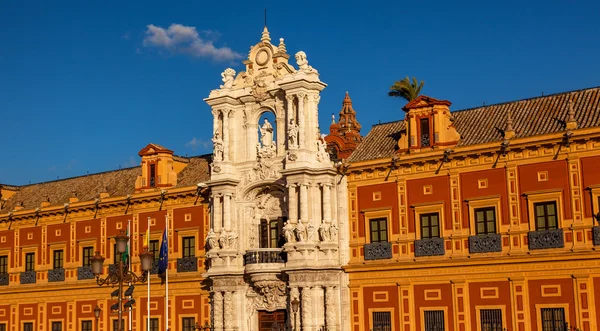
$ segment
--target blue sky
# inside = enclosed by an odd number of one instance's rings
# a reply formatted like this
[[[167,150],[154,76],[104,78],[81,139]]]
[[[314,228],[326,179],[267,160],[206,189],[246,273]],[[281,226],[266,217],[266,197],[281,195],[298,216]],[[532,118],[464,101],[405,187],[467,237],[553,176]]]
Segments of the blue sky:
[[[209,107],[201,100],[221,84],[220,73],[227,67],[242,70],[241,60],[231,60],[238,54],[246,56],[250,46],[259,41],[263,25],[263,8],[268,8],[268,26],[273,39],[284,38],[290,55],[302,49],[328,86],[323,92],[319,109],[321,128],[328,128],[332,111],[338,114],[345,91],[349,91],[365,135],[373,124],[401,119],[403,102],[387,97],[388,88],[394,81],[409,75],[425,81],[424,94],[452,101],[454,110],[524,98],[600,85],[600,1],[414,1],[410,2],[370,1],[190,1],[186,2],[144,1],[60,1],[2,0],[0,6],[0,119],[1,126],[0,183],[20,185],[105,171],[139,164],[137,152],[151,142],[173,149],[178,155],[197,155],[211,152],[210,138],[212,122]],[[148,33],[165,32],[173,24],[196,28],[194,52],[178,52],[147,40]]]

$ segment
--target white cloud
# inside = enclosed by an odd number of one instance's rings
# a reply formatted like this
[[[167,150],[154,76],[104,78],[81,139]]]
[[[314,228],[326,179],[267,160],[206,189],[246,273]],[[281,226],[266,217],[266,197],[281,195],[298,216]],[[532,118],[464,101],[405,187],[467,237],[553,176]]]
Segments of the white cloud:
[[[142,44],[146,47],[152,47],[165,49],[173,53],[177,53],[186,54],[195,57],[205,57],[220,61],[227,61],[241,58],[242,56],[228,47],[216,47],[211,40],[203,40],[195,27],[180,25],[182,24],[171,24],[167,29],[151,24],[147,26],[146,35]],[[202,32],[208,39],[218,37],[218,33],[210,30],[207,30]]]
[[[209,148],[211,145],[212,141],[198,139],[195,137],[185,144],[185,146],[194,150],[198,149],[200,147],[205,148]]]

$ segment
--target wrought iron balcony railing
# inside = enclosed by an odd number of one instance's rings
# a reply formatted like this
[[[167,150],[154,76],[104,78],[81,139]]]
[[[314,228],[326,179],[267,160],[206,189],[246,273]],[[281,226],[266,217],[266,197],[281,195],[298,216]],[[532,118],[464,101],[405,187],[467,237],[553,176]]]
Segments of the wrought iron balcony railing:
[[[0,286],[5,286],[9,285],[9,274],[7,273],[2,273],[4,274],[0,274]]]
[[[593,229],[593,242],[594,246],[596,246],[600,245],[600,226],[594,226]]]
[[[253,250],[247,251],[244,257],[245,259],[245,264],[273,263],[284,263],[287,261],[287,257],[286,253],[281,250],[283,249],[277,248],[269,249],[265,248],[263,249]]]
[[[152,264],[152,269],[150,271],[151,274],[158,274],[158,262],[159,262],[158,260],[154,260]]]
[[[429,238],[427,239],[421,239],[415,241],[415,257],[434,256],[445,255],[444,238]]]
[[[486,234],[484,235],[477,235],[469,237],[469,252],[472,253],[501,252],[502,251],[501,234]]]
[[[554,229],[552,230],[532,231],[528,233],[528,237],[529,247],[530,250],[542,249],[557,248],[564,248],[564,238],[562,229]]]
[[[367,260],[392,259],[392,244],[389,242],[373,242],[375,243],[364,244],[364,259]]]
[[[94,274],[93,274],[91,266],[83,266],[78,268],[78,280],[82,280],[93,279],[95,278]]]
[[[20,273],[20,283],[23,284],[32,284],[36,283],[36,271],[26,271]]]
[[[421,147],[429,147],[431,145],[430,136],[429,134],[422,134],[421,137]]]
[[[48,282],[55,282],[64,281],[65,279],[65,269],[61,268],[57,269],[52,269],[48,270]]]
[[[186,258],[181,258],[177,259],[177,272],[194,272],[198,271],[198,258],[196,257],[184,257]]]

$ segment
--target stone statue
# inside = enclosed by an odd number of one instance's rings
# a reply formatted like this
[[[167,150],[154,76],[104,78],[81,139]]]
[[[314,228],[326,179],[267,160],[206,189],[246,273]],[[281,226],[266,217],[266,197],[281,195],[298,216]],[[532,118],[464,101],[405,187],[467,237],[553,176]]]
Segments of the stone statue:
[[[301,71],[310,72],[317,72],[316,70],[311,67],[308,63],[307,57],[305,52],[301,51],[300,51],[295,54],[296,61],[298,66]]]
[[[330,236],[330,240],[333,242],[337,242],[338,240],[338,229],[335,223],[333,221],[332,223],[329,230]]]
[[[222,74],[221,72],[222,80],[224,84],[219,87],[222,89],[227,89],[232,88],[232,86],[234,82],[234,77],[236,73],[232,68],[227,68]]]
[[[325,242],[329,242],[331,240],[328,226],[325,222],[324,220],[323,220],[319,228],[319,233],[321,241]]]
[[[316,142],[317,146],[317,161],[322,162],[331,160],[329,158],[329,154],[327,151],[327,146],[323,139],[318,138]]]
[[[214,145],[214,160],[217,161],[222,161],[223,159],[223,153],[224,151],[223,142],[218,131],[215,131],[214,136],[212,140]]]
[[[316,233],[317,232],[314,225],[313,226],[312,222],[309,222],[308,226],[307,227],[307,240],[309,241],[313,241]]]
[[[289,123],[288,132],[288,139],[289,145],[292,149],[293,148],[297,147],[298,141],[297,142],[298,134],[298,125],[296,124],[294,119],[292,118]]]
[[[206,245],[207,251],[209,251],[213,249],[218,248],[217,245],[216,236],[212,228],[211,228],[206,238]]]
[[[303,225],[301,220],[298,220],[298,223],[295,230],[297,239],[300,242],[305,242],[307,239],[306,227]]]
[[[221,249],[227,249],[229,244],[228,237],[226,230],[222,230],[218,241]]]
[[[227,235],[229,249],[236,249],[237,247],[237,243],[238,237],[235,231],[236,230],[231,230]]]
[[[261,134],[261,139],[262,145],[266,147],[270,147],[272,145],[273,141],[273,128],[269,121],[265,117],[264,122],[264,123],[260,130]]]
[[[295,242],[294,230],[294,226],[288,221],[286,221],[285,226],[284,224],[283,230],[286,241],[286,242],[291,243]]]

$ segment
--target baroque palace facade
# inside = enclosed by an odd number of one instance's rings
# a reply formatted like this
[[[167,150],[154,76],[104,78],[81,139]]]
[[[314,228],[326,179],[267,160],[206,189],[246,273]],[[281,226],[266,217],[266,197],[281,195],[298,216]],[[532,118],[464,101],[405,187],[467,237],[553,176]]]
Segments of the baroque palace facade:
[[[375,125],[364,138],[348,93],[343,100],[338,122],[332,121],[329,135],[323,138],[318,127],[320,92],[326,87],[302,51],[295,54],[296,66],[291,65],[283,38],[275,46],[265,26],[260,42],[252,46],[241,73],[228,68],[222,73],[223,84],[205,99],[212,111],[214,154],[185,158],[152,143],[140,150],[141,166],[20,187],[1,185],[0,195],[0,331],[114,330],[117,317],[111,310],[113,288],[98,286],[91,270],[91,258],[97,250],[104,258],[104,275],[118,262],[114,237],[129,227],[133,273],[141,274],[139,257],[147,228],[151,225],[149,250],[157,257],[166,218],[169,243],[169,330],[190,331],[209,322],[216,331],[250,330],[455,331],[481,330],[564,331],[566,324],[588,331],[599,329],[600,259],[596,249],[600,244],[600,119],[600,87],[453,112],[448,101],[421,96],[404,106],[405,120]],[[150,330],[165,330],[165,285],[160,284],[154,267],[151,273]],[[136,284],[131,315],[125,313],[125,324],[133,330],[147,330],[146,284]],[[102,309],[98,321],[94,314],[94,307]],[[267,113],[275,118],[273,123],[263,119]]]

